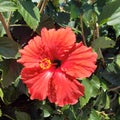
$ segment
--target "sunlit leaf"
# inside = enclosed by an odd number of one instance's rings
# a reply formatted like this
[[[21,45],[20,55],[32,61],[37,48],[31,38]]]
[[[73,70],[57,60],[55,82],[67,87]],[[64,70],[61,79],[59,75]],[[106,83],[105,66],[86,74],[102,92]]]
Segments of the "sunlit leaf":
[[[93,109],[92,110],[90,116],[91,117],[87,120],[110,120],[110,119],[106,113],[104,112],[100,112]]]
[[[106,100],[105,109],[109,109],[110,107],[110,99],[108,95],[106,95]]]
[[[48,111],[44,109],[43,112],[44,116],[43,114],[44,117],[49,117],[50,115],[49,111]]]
[[[120,24],[117,24],[113,26],[116,32],[116,33],[117,38],[120,34]]]
[[[0,89],[0,97],[3,101],[4,94],[1,88]]]
[[[0,37],[3,37],[4,33],[5,35],[6,33],[3,26],[1,22],[0,23]]]
[[[91,112],[90,117],[88,120],[102,120],[100,115],[93,109]]]
[[[42,0],[32,0],[32,2],[37,2],[38,3]]]
[[[40,21],[40,15],[39,10],[32,2],[28,1],[18,1],[18,11],[22,16],[25,21],[31,29],[36,30],[37,27]]]
[[[113,13],[112,15],[109,19],[107,23],[109,25],[113,25],[120,24],[120,7],[115,11],[114,15]]]
[[[0,118],[2,115],[2,110],[0,108]]]
[[[13,11],[15,11],[17,8],[16,4],[11,0],[0,0],[0,12]]]
[[[99,23],[102,24],[106,23],[109,19],[115,12],[120,6],[120,0],[116,0],[112,2],[110,2],[105,6],[104,6],[102,11],[99,17]]]
[[[116,64],[120,67],[120,55],[117,55],[116,60],[115,59]]]
[[[83,80],[82,83],[85,87],[85,92],[84,97],[81,97],[80,99],[80,103],[81,107],[85,106],[89,101],[91,97],[97,97],[95,96],[99,94],[100,83],[99,79],[95,76],[93,76],[91,80],[87,79]]]

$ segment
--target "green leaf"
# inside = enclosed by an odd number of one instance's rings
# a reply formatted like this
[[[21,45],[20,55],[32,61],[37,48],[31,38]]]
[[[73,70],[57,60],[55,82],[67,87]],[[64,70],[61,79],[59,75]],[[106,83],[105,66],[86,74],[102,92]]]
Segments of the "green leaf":
[[[110,120],[110,118],[108,116],[104,111],[100,112],[93,109],[92,110],[90,116],[91,117],[87,120]]]
[[[100,80],[95,76],[93,76],[90,80],[88,79],[83,80],[82,83],[85,87],[85,92],[84,97],[81,97],[80,100],[81,107],[85,106],[89,101],[91,97],[97,97],[95,96],[99,94],[100,82]]]
[[[92,9],[89,10],[85,12],[84,12],[83,16],[83,20],[86,26],[92,28],[90,29],[95,29],[95,25],[97,20],[97,16],[96,12]]]
[[[19,46],[18,45],[15,41],[12,40],[7,37],[1,37],[0,40],[0,55],[5,58],[7,59],[14,58],[15,58],[16,55],[18,51]]]
[[[71,12],[70,17],[73,19],[78,18],[80,15],[80,8],[73,2],[72,1],[71,8]]]
[[[43,116],[45,117],[49,117],[50,115],[49,111],[48,111],[44,109],[43,112]]]
[[[117,24],[113,26],[116,32],[116,37],[119,37],[120,33],[120,24]]]
[[[120,68],[115,62],[111,62],[113,63],[108,64],[107,68],[101,73],[102,77],[106,80],[110,82],[111,84],[119,86],[120,84]]]
[[[93,109],[91,112],[90,117],[88,120],[102,120],[101,116]]]
[[[63,120],[65,119],[61,116],[58,116],[56,115],[50,120]]]
[[[38,3],[42,0],[32,0],[32,2],[37,2]]]
[[[120,7],[115,11],[114,15],[113,13],[112,15],[109,19],[107,23],[109,25],[113,25],[120,24]]]
[[[4,33],[5,35],[6,33],[3,26],[1,22],[0,23],[0,37],[3,37]]]
[[[17,99],[18,99],[19,95],[21,95],[21,91],[20,91],[17,89],[12,85],[9,86],[4,88],[3,87],[4,98],[3,96],[4,103],[8,105],[12,103]]]
[[[58,12],[55,17],[55,21],[59,24],[65,26],[63,25],[68,25],[69,21],[70,21],[70,17],[69,13],[63,12]]]
[[[99,17],[98,23],[101,24],[102,24],[106,23],[109,19],[115,12],[120,6],[120,0],[116,0],[112,2],[110,2],[105,6],[104,6],[102,11]]]
[[[119,106],[120,104],[120,94],[118,98]]]
[[[2,115],[2,110],[0,108],[0,118]]]
[[[116,63],[120,68],[120,55],[117,55],[116,58],[115,63],[116,61]]]
[[[94,49],[103,48],[103,49],[106,48],[111,48],[115,46],[115,41],[114,41],[107,37],[99,37],[99,38],[95,40],[92,42],[92,46]]]
[[[2,79],[1,84],[2,82],[3,87],[7,87],[13,83],[17,78],[19,76],[20,70],[20,65],[14,60],[5,60],[1,62],[0,63],[0,68],[2,71]]]
[[[95,109],[96,108],[100,110],[103,109],[109,109],[110,107],[110,99],[106,92],[105,92],[101,90],[101,93],[100,94],[94,102]]]
[[[31,120],[31,119],[30,115],[24,112],[19,111],[15,111],[16,119],[17,120]]]
[[[14,11],[18,8],[17,7],[16,4],[11,0],[0,0],[0,12],[5,12],[9,11],[7,12]]]
[[[109,109],[110,107],[110,99],[108,95],[106,95],[106,100],[105,109]]]
[[[0,97],[3,101],[4,94],[1,88],[0,89]]]
[[[20,13],[27,24],[31,29],[36,30],[37,26],[39,25],[40,19],[40,15],[39,10],[32,2],[28,1],[18,1],[18,12]]]

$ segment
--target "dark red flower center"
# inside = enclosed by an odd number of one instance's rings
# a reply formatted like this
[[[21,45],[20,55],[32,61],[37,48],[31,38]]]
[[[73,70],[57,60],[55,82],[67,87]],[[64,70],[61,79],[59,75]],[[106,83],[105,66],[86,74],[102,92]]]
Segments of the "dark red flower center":
[[[61,61],[57,59],[53,61],[53,65],[54,63],[56,68],[57,68],[61,66]]]

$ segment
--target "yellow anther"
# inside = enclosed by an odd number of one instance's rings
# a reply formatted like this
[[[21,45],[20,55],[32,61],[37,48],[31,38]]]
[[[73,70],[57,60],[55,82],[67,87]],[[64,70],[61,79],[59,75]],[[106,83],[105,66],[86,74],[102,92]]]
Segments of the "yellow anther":
[[[40,61],[40,66],[43,70],[48,69],[51,67],[51,61],[47,58],[45,58]]]

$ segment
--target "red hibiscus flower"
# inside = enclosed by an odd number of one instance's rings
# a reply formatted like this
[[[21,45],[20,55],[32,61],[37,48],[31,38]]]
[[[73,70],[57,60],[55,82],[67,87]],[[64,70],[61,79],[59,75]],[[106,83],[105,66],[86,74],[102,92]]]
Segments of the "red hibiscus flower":
[[[88,77],[93,73],[96,68],[96,67],[95,63],[97,58],[97,54],[92,52],[92,48],[84,46],[82,42],[78,43],[75,43],[76,40],[74,32],[68,27],[66,29],[62,28],[58,30],[52,29],[48,30],[44,27],[41,32],[41,37],[37,36],[32,39],[27,43],[29,44],[25,46],[24,49],[20,50],[21,56],[21,58],[17,61],[20,63],[24,65],[24,67],[21,72],[21,78],[22,80],[26,85],[31,96],[29,97],[32,99],[36,99],[43,100],[47,98],[48,98],[50,102],[57,104],[59,106],[63,106],[67,104],[73,104],[77,103],[79,97],[84,95],[84,87],[80,82],[75,79],[78,78],[83,78]]]

